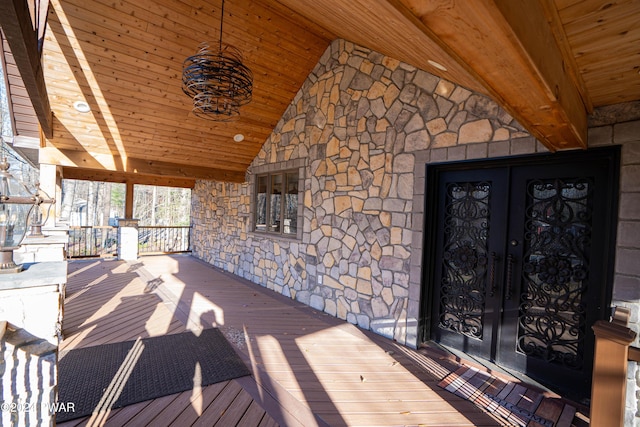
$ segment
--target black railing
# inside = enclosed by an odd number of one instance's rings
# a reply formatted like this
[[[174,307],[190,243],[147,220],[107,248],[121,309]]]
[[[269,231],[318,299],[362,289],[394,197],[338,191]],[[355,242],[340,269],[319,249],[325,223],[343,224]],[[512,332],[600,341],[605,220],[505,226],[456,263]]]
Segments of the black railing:
[[[188,252],[190,249],[190,226],[138,226],[139,238],[139,254],[158,253],[171,253]]]
[[[117,228],[109,226],[71,226],[69,229],[69,241],[67,254],[68,258],[97,257],[105,257],[117,255],[117,247],[118,243],[117,234]]]
[[[118,248],[118,228],[109,226],[71,226],[69,230],[69,241],[67,253],[67,258],[102,257],[117,256]],[[190,226],[139,226],[138,231],[138,246],[139,254],[190,252]]]

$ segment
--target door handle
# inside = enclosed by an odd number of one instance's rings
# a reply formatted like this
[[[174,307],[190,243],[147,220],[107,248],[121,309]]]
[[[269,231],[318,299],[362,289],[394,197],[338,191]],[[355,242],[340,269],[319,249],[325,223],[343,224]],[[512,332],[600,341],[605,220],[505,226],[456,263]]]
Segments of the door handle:
[[[496,290],[495,273],[497,257],[495,252],[491,252],[490,257],[491,255],[491,262],[489,272],[489,281],[490,289],[489,296],[492,297],[494,296]]]
[[[505,299],[510,300],[512,296],[512,278],[514,258],[510,253],[507,257],[506,262],[507,263],[506,268],[506,282],[507,288],[505,294]]]

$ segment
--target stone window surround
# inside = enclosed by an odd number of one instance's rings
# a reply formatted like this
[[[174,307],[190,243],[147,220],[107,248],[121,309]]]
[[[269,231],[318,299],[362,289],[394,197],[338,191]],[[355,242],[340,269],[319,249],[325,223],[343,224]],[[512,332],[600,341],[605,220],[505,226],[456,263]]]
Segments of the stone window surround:
[[[305,179],[308,162],[306,158],[298,159],[273,163],[260,166],[250,167],[247,173],[248,177],[250,197],[251,202],[250,211],[249,233],[255,236],[265,238],[303,241],[302,240],[304,220],[305,220],[303,212],[304,207]],[[276,174],[280,172],[290,171],[298,168],[298,209],[297,213],[298,223],[296,235],[277,234],[265,232],[255,231],[255,221],[256,203],[255,196],[256,176],[264,174]]]

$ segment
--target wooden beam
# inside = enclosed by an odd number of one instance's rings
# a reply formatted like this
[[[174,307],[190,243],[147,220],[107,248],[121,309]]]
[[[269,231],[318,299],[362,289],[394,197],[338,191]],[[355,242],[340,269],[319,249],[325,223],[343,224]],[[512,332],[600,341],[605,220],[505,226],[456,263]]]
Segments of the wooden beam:
[[[560,16],[557,8],[555,0],[539,0],[547,21],[552,32],[562,53],[563,65],[569,75],[572,79],[579,93],[588,113],[591,114],[594,109],[593,102],[590,96],[584,80],[574,56]]]
[[[77,168],[109,172],[117,172],[142,176],[147,175],[169,178],[196,179],[211,180],[229,182],[245,182],[245,171],[232,171],[150,160],[131,158],[124,159],[118,156],[108,155],[91,154],[85,151],[65,150],[59,150],[53,147],[41,147],[40,152],[40,163],[53,164],[69,168]]]
[[[492,97],[533,135],[552,151],[575,148],[586,148],[587,138],[587,109],[575,80],[566,69],[562,52],[549,25],[544,9],[538,1],[517,2],[506,0],[454,2],[450,1],[426,2],[418,0],[388,0],[400,8],[406,7],[418,17],[424,26],[423,30],[460,62],[486,87]]]
[[[166,177],[153,175],[136,174],[112,171],[71,167],[62,167],[63,179],[70,179],[94,181],[104,182],[125,183],[129,182],[133,184],[183,188],[193,188],[196,180],[192,178]]]
[[[134,197],[134,185],[131,181],[126,183],[125,200],[125,219],[133,219]]]
[[[0,4],[0,26],[6,38],[34,108],[43,132],[48,137],[52,137],[52,115],[43,74],[41,56],[38,47],[38,32],[33,27],[28,5],[26,0],[2,0]]]

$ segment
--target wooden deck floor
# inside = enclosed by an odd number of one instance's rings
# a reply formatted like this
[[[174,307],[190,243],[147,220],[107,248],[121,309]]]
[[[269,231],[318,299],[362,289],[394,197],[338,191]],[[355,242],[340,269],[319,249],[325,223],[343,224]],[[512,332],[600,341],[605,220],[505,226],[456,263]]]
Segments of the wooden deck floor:
[[[147,256],[134,263],[115,261],[83,261],[70,263],[64,321],[65,339],[61,345],[61,351],[69,349],[173,333],[213,326],[222,330],[254,373],[250,376],[114,410],[110,413],[60,424],[65,427],[85,425],[141,426],[145,425],[296,426],[495,426],[512,424],[439,387],[437,383],[458,367],[448,359],[413,351],[234,276],[219,271],[189,256]]]

